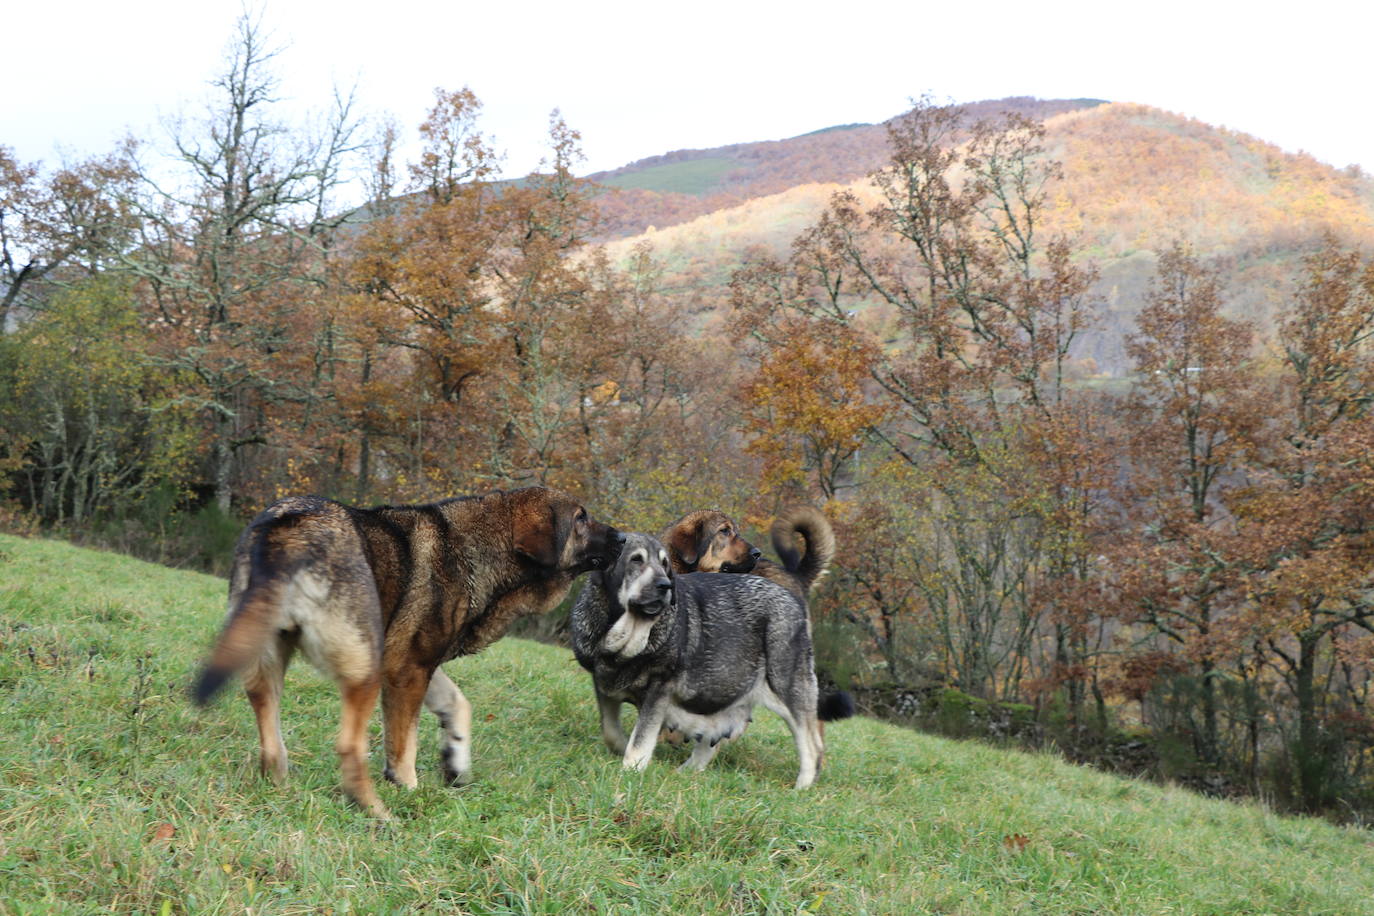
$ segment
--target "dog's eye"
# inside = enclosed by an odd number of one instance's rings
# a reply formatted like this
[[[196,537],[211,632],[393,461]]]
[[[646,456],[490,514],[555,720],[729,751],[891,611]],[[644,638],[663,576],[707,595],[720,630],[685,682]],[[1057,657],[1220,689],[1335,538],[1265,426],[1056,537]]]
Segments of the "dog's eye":
[[[730,529],[727,527],[722,527],[718,533],[719,534],[728,536],[730,533]]]

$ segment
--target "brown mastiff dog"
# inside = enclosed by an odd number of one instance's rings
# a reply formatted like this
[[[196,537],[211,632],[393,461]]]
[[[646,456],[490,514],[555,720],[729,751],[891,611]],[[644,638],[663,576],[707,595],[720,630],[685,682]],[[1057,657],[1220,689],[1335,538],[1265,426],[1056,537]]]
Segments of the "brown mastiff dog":
[[[202,705],[234,674],[240,672],[258,723],[263,773],[279,781],[287,772],[287,754],[281,736],[279,706],[285,669],[296,648],[338,684],[344,701],[338,745],[344,789],[360,806],[378,818],[388,818],[367,771],[367,725],[380,692],[382,702],[387,779],[414,788],[417,724],[422,703],[437,715],[443,732],[443,775],[450,784],[466,781],[470,770],[471,706],[439,664],[476,652],[502,636],[516,617],[544,612],[560,602],[577,575],[613,562],[624,535],[590,518],[584,508],[567,495],[540,486],[424,505],[359,509],[317,497],[287,498],[263,511],[240,536],[234,557],[226,623],[193,694]]]
[[[666,548],[674,573],[710,572],[739,573],[752,572],[788,589],[806,605],[809,590],[825,572],[834,556],[835,542],[832,527],[823,513],[810,506],[796,506],[782,513],[772,524],[771,538],[781,564],[761,557],[761,552],[740,536],[737,526],[730,517],[717,510],[703,510],[689,513],[667,528],[659,538]]]

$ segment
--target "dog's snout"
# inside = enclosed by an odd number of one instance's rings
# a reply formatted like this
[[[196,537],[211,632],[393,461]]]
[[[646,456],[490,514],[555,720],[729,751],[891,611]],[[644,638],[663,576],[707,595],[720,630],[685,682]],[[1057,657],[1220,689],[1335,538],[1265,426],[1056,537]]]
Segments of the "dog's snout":
[[[754,560],[758,560],[762,554],[761,550],[757,548],[752,548],[749,554],[750,558]]]
[[[660,594],[665,594],[672,589],[672,581],[665,577],[659,577],[655,583],[655,587]]]
[[[626,540],[626,534],[619,530],[613,529],[610,534],[610,543],[616,546],[622,546]]]

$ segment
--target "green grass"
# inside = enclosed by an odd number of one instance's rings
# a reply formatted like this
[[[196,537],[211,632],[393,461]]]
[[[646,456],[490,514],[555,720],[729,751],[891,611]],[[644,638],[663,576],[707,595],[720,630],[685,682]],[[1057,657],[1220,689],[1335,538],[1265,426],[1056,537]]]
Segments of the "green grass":
[[[729,157],[710,157],[649,167],[598,180],[603,184],[613,187],[679,193],[700,196],[710,193],[726,174],[739,167],[739,163]]]
[[[795,754],[784,728],[766,712],[701,775],[674,773],[683,751],[662,747],[646,774],[626,775],[601,746],[587,678],[564,650],[513,639],[447,667],[474,702],[476,784],[456,792],[438,786],[436,730],[428,714],[422,730],[422,786],[412,794],[383,783],[379,791],[398,819],[382,828],[343,801],[332,747],[338,704],[332,686],[303,664],[290,673],[284,715],[294,769],[288,785],[273,788],[254,775],[255,737],[248,705],[236,690],[202,713],[186,704],[185,689],[222,616],[224,582],[57,543],[0,538],[0,912],[340,912],[908,913],[1353,914],[1374,912],[1374,845],[1369,834],[1108,776],[1037,755],[938,739],[863,719],[831,726],[827,766],[814,790],[794,792]]]

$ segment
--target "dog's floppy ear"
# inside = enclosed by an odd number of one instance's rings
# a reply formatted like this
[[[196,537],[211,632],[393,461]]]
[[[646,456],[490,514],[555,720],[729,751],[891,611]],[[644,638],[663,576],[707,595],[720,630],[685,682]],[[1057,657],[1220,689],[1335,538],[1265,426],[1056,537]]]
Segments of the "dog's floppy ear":
[[[539,501],[517,507],[513,519],[513,545],[516,552],[532,560],[539,565],[552,568],[558,566],[561,553],[559,549],[555,508],[546,501]]]
[[[690,526],[678,525],[673,528],[666,544],[670,557],[678,559],[688,569],[695,567],[699,561],[701,552],[699,544],[700,538],[701,523],[699,519],[695,524]]]

